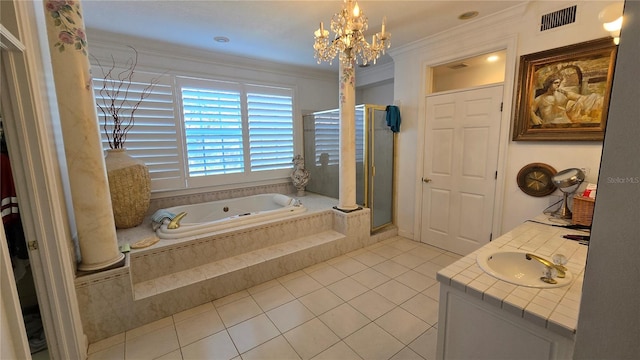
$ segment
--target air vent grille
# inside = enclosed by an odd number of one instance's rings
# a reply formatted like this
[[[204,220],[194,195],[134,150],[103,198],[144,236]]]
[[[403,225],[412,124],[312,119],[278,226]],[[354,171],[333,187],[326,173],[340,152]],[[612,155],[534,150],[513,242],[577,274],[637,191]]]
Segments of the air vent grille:
[[[540,31],[544,31],[562,26],[576,22],[576,16],[577,4],[567,8],[543,15],[542,14],[541,20]]]

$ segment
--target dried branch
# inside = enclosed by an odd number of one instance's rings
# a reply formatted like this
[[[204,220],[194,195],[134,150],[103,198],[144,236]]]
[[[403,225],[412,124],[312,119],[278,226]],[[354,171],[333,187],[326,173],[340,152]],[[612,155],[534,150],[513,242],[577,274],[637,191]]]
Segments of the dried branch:
[[[143,100],[149,97],[153,89],[158,82],[158,78],[153,78],[147,86],[142,91],[139,98],[135,100],[129,100],[131,88],[136,67],[138,63],[138,53],[136,49],[131,46],[129,46],[134,52],[134,56],[128,59],[123,70],[116,74],[116,62],[112,55],[111,58],[112,62],[109,68],[103,66],[97,58],[93,58],[102,73],[103,82],[101,89],[97,92],[100,96],[96,99],[97,105],[104,116],[103,128],[111,149],[123,148],[128,133],[135,124],[135,114]],[[109,124],[109,119],[113,121]]]

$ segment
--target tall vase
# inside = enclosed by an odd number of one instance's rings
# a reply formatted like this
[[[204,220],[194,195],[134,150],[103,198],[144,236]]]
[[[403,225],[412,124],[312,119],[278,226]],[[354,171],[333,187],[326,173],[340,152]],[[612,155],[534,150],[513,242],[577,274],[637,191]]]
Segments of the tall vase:
[[[300,155],[296,155],[292,161],[294,164],[294,169],[291,174],[291,178],[293,183],[297,190],[297,196],[305,196],[305,187],[308,183],[310,179],[310,175],[308,171],[304,167],[304,158]]]
[[[143,162],[132,157],[126,152],[126,149],[108,149],[105,161],[116,228],[130,228],[141,224],[149,208],[150,201],[151,185],[150,175],[147,167]]]

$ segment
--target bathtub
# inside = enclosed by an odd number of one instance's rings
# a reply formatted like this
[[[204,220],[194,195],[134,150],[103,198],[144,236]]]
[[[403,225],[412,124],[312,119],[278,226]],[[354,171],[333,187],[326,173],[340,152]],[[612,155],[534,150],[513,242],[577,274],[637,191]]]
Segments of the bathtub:
[[[162,239],[177,239],[204,234],[270,220],[285,218],[295,214],[305,212],[306,208],[296,200],[286,195],[272,193],[203,203],[171,207],[163,210],[176,215],[183,212],[188,213],[180,222],[179,229],[168,229],[168,218],[156,229],[157,236]]]

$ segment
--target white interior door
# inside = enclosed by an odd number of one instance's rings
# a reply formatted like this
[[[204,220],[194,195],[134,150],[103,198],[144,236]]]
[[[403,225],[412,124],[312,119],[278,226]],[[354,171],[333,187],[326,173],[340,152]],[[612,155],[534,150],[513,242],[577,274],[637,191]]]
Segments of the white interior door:
[[[423,172],[421,241],[458,254],[465,255],[477,249],[490,241],[492,225],[498,154],[503,85],[489,86],[427,97],[426,106],[425,148]]]

